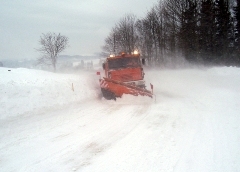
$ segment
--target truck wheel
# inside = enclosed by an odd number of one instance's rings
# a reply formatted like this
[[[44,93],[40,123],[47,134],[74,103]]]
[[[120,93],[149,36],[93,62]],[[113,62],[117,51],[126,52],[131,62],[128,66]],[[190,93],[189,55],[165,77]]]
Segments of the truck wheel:
[[[146,89],[146,86],[144,85],[140,85],[137,87],[144,89]]]
[[[110,91],[103,88],[101,88],[101,90],[102,94],[105,99],[110,100],[112,99],[116,101],[116,97],[114,93]]]

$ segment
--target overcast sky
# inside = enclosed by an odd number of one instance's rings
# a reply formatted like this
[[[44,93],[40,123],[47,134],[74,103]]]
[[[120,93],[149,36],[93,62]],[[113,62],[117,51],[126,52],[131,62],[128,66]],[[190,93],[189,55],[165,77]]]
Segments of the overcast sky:
[[[42,33],[55,32],[69,37],[69,46],[62,54],[73,55],[92,55],[101,52],[101,47],[104,43],[104,40],[108,35],[110,31],[119,20],[127,14],[135,14],[139,18],[146,16],[146,14],[159,0],[79,0],[0,0],[0,32],[1,30],[0,39],[0,59],[11,59],[15,58],[22,59],[32,59],[37,58],[40,54],[34,49],[40,47],[38,42]]]

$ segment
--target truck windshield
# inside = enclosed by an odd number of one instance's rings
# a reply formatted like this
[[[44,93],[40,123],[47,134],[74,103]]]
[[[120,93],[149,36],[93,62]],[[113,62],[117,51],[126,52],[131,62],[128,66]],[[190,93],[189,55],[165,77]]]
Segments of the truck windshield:
[[[140,59],[138,58],[119,58],[115,59],[110,59],[108,62],[109,69],[118,69],[123,68],[136,67],[140,67],[141,63],[140,65]]]

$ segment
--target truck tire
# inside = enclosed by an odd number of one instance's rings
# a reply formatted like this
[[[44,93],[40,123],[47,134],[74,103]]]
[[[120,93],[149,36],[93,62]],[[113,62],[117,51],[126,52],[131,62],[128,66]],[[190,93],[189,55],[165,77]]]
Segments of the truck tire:
[[[116,97],[114,93],[110,91],[103,88],[101,88],[101,91],[104,98],[108,100],[115,100],[116,102]]]

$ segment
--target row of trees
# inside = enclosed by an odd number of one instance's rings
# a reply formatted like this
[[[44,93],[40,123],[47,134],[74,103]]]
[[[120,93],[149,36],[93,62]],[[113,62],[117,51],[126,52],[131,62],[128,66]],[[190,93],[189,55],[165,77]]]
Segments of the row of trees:
[[[129,14],[122,18],[112,29],[109,35],[105,40],[105,44],[103,47],[103,51],[108,54],[112,53],[116,54],[122,51],[130,53],[137,49],[141,52],[142,56],[146,58],[150,65],[161,65],[170,60],[176,60],[182,56],[190,62],[195,63],[226,65],[240,65],[240,0],[184,0],[180,1],[174,0],[167,0],[165,1],[161,1],[148,12],[145,17],[141,19],[137,19],[136,16]]]

